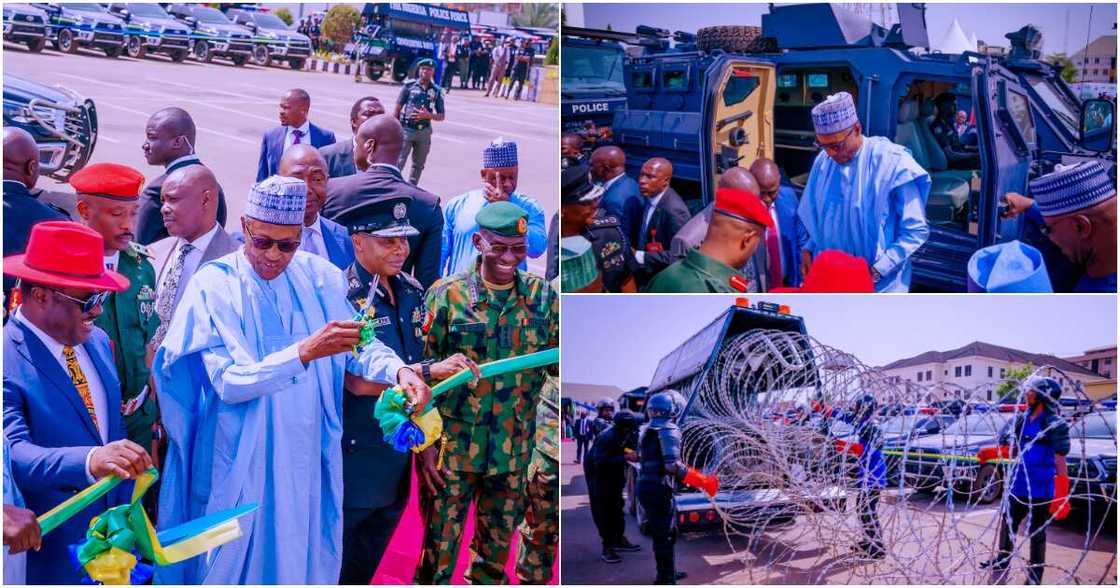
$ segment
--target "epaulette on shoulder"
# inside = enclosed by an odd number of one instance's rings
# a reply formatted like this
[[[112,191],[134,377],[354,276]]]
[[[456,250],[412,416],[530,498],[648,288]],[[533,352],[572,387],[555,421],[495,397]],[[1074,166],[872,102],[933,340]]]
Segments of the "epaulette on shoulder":
[[[398,275],[406,285],[410,286],[422,292],[423,288],[419,281],[413,276],[410,273],[401,271]]]
[[[146,246],[136,242],[130,242],[127,252],[134,257],[144,257],[150,259],[154,259],[154,255],[150,252]]]
[[[620,222],[618,218],[612,215],[602,215],[604,216],[597,217],[593,219],[591,224],[592,228],[611,228],[620,226]]]

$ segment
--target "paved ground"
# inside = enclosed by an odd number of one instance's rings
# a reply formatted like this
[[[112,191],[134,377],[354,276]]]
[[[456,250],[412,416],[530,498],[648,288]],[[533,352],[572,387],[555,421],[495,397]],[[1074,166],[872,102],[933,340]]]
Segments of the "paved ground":
[[[805,528],[796,521],[771,530],[751,546],[744,538],[729,539],[720,531],[684,534],[677,542],[677,567],[689,573],[686,584],[831,584],[864,583],[875,573],[874,564],[834,554],[836,550],[804,535]],[[590,515],[582,467],[574,464],[575,442],[565,442],[562,446],[561,513],[562,561],[562,581],[566,584],[647,584],[653,582],[655,569],[649,538],[639,535],[634,518],[627,516],[627,537],[642,546],[642,552],[620,554],[624,560],[621,564],[605,564],[599,558],[601,545]],[[1099,534],[1085,551],[1085,520],[1074,513],[1068,520],[1048,530],[1047,561],[1063,569],[1077,568],[1077,583],[1117,584],[1115,515],[1106,524],[1109,531]],[[952,563],[960,559],[960,552],[927,553],[931,546],[901,539],[891,545],[892,557],[914,562],[906,567],[914,571],[909,579],[898,578],[897,583],[918,584],[936,582],[920,571],[938,556]],[[986,506],[967,512],[957,523],[977,545],[994,545],[995,530],[991,523],[994,507]],[[911,499],[918,508],[904,516],[928,519],[930,530],[946,517],[943,506],[928,506],[928,499],[918,496]],[[987,583],[969,570],[962,570],[961,581]],[[883,520],[887,533],[902,526],[902,521]],[[1020,571],[1011,576],[1010,583],[1021,584],[1025,579]],[[1053,582],[1060,573],[1048,570],[1046,579]]]
[[[375,95],[391,110],[401,86],[385,82],[354,82],[351,76],[251,66],[236,67],[218,59],[208,65],[189,60],[176,65],[163,56],[139,60],[123,57],[111,60],[99,52],[85,51],[73,56],[49,49],[34,55],[21,46],[4,43],[4,71],[50,85],[61,85],[93,99],[99,114],[101,134],[91,162],[113,161],[133,166],[152,178],[161,170],[146,164],[141,149],[147,116],[161,108],[176,105],[190,112],[198,127],[197,150],[201,158],[215,172],[230,202],[229,222],[235,222],[244,208],[244,196],[255,178],[262,133],[277,125],[278,98],[288,88],[301,87],[312,97],[311,121],[334,131],[341,141],[350,137],[349,110],[354,101],[362,95]],[[547,223],[558,208],[559,159],[557,155],[559,120],[557,106],[483,98],[479,92],[454,90],[446,99],[447,121],[435,124],[433,146],[420,185],[446,200],[478,186],[481,149],[499,135],[519,142],[520,191],[535,197],[547,213]],[[41,188],[70,190],[51,180],[43,180]],[[533,270],[543,274],[544,256],[529,264]]]

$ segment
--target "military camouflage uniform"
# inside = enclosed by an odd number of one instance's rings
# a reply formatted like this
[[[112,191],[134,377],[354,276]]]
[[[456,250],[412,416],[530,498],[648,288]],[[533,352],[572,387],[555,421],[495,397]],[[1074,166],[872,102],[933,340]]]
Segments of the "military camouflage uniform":
[[[107,333],[112,345],[115,365],[121,384],[122,416],[125,404],[140,394],[148,383],[150,372],[145,361],[147,345],[161,322],[155,308],[156,297],[155,288],[156,278],[150,255],[144,246],[132,242],[129,248],[120,252],[115,270],[127,277],[131,283],[127,290],[111,294],[103,306],[103,311],[95,320],[96,325]],[[159,418],[158,407],[151,391],[144,401],[133,413],[123,416],[127,438],[140,445],[147,451],[152,450],[152,426]]]
[[[558,515],[559,472],[558,419],[558,386],[555,378],[549,377],[537,408],[535,445],[532,459],[528,467],[526,495],[529,501],[524,520],[518,528],[521,540],[519,545],[516,570],[520,584],[548,584],[552,577],[559,532]]]
[[[461,385],[437,399],[444,426],[440,458],[448,473],[446,487],[434,496],[424,496],[422,507],[426,524],[423,552],[413,583],[420,584],[449,584],[469,506],[476,500],[476,529],[471,544],[471,563],[465,577],[474,584],[506,583],[504,567],[508,558],[511,532],[525,514],[525,476],[531,453],[536,408],[547,373],[541,368],[485,379],[472,388]],[[480,363],[534,352],[558,345],[558,297],[544,279],[518,270],[512,290],[494,291],[484,287],[477,260],[471,269],[435,283],[427,294],[426,357],[446,357],[458,352]]]

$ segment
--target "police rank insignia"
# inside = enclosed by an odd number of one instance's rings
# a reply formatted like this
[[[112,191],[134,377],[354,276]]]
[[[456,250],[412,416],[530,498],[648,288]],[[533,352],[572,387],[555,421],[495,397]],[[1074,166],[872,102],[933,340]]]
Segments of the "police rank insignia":
[[[399,203],[394,206],[393,211],[393,216],[395,220],[400,220],[406,217],[407,213],[407,205],[403,203]]]
[[[138,306],[139,313],[146,319],[151,318],[155,312],[155,290],[145,283],[139,290],[137,294]]]

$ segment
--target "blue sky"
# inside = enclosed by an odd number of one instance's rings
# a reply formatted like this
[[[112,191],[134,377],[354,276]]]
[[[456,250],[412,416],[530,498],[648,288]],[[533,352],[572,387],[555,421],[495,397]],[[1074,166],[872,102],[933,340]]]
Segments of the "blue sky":
[[[754,299],[789,304],[793,313],[804,317],[809,334],[823,343],[851,353],[868,365],[881,365],[929,350],[949,350],[977,340],[1032,352],[1071,356],[1091,348],[1116,344],[1116,298],[1108,296],[1060,295],[960,295],[852,296],[768,295]],[[612,384],[624,389],[648,384],[659,359],[734,303],[734,296],[566,295],[562,304],[562,382]]]
[[[1003,35],[1027,24],[1037,25],[1044,34],[1044,53],[1065,52],[1072,54],[1085,45],[1087,32],[1090,40],[1112,32],[1117,18],[1117,6],[1113,3],[1091,4],[1025,3],[955,4],[927,3],[926,19],[931,43],[937,43],[948,31],[955,17],[966,34],[975,33],[978,39],[993,45],[1009,45]],[[678,4],[635,4],[583,4],[584,27],[605,28],[609,23],[614,30],[632,32],[638,24],[644,24],[676,31],[695,32],[699,27],[723,24],[740,24],[759,25],[761,15],[769,10],[766,3],[706,4],[700,3]],[[1067,12],[1069,17],[1067,34]]]

